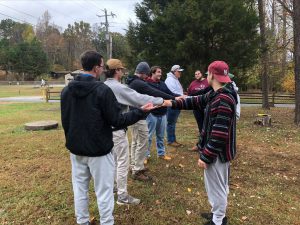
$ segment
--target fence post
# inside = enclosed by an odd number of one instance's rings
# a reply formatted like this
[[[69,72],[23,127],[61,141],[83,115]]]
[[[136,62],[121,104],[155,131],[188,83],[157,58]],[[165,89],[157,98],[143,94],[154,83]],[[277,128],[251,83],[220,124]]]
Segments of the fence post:
[[[47,102],[49,101],[49,96],[50,98],[49,94],[50,96],[49,89],[46,87],[42,87],[44,88],[41,88],[43,98],[44,98],[46,103]]]
[[[275,107],[275,92],[272,93],[272,98],[271,107]]]

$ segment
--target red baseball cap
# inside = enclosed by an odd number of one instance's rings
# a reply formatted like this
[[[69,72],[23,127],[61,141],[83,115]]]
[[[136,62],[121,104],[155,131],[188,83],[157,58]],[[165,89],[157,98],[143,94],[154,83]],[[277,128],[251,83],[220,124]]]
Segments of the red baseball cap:
[[[208,72],[212,73],[218,82],[219,81],[221,83],[227,83],[231,82],[231,80],[229,76],[229,66],[223,61],[215,61],[211,63],[208,68]]]

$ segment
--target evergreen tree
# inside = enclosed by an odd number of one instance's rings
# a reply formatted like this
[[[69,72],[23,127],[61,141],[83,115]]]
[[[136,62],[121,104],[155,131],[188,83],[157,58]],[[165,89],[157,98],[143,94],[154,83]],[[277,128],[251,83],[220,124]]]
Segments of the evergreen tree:
[[[145,0],[139,4],[138,3],[135,9],[138,20],[136,24],[130,22],[127,34],[128,41],[131,48],[131,53],[128,59],[129,63],[134,67],[139,60],[147,60],[152,65],[161,65],[165,73],[170,70],[172,65],[177,64],[184,66],[186,69],[186,74],[192,74],[194,70],[199,68],[204,72],[209,64],[214,60],[223,60],[228,62],[233,72],[237,74],[237,78],[242,81],[242,72],[256,62],[258,45],[258,36],[257,32],[258,18],[255,9],[254,1],[232,0],[169,0],[165,1]],[[186,76],[183,74],[182,79],[186,86],[193,76]]]

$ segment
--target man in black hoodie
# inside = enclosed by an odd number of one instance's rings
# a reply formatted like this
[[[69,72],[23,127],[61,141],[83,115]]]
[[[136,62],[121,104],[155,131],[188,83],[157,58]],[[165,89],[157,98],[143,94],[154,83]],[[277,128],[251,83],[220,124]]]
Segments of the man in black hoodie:
[[[143,181],[147,181],[151,178],[145,174],[144,161],[146,157],[147,146],[148,136],[148,128],[146,120],[146,117],[132,126],[132,132],[131,155],[131,159],[132,175],[133,179]],[[159,90],[151,86],[144,81],[150,73],[150,68],[147,62],[141,62],[137,65],[134,76],[128,76],[127,81],[128,86],[132,89],[141,94],[145,94],[156,97],[162,97],[163,99],[174,100],[175,97]]]
[[[65,134],[67,150],[69,148],[72,167],[72,178],[75,208],[75,212],[78,224],[86,225],[90,224],[89,220],[88,201],[89,182],[92,177],[94,181],[95,192],[97,199],[101,225],[114,225],[113,213],[114,205],[113,189],[114,181],[114,159],[111,151],[113,147],[112,134],[112,126],[117,129],[126,127],[136,122],[145,116],[145,111],[149,111],[153,108],[153,104],[148,104],[138,109],[132,110],[131,112],[123,114],[115,96],[110,88],[103,83],[97,80],[103,71],[103,57],[98,53],[94,51],[86,51],[81,56],[81,63],[84,71],[72,81],[63,90],[61,96],[61,114],[62,124]]]

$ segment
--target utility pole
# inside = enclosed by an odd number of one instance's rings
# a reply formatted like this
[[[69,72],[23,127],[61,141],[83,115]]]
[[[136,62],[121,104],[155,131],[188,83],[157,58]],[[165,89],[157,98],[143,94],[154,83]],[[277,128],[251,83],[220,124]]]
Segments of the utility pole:
[[[110,59],[112,56],[112,39],[109,33],[109,29],[108,16],[110,16],[113,18],[117,16],[115,14],[111,12],[110,15],[107,14],[107,10],[105,9],[103,10],[102,11],[106,14],[102,15],[96,15],[99,17],[105,17],[105,23],[102,23],[101,21],[101,25],[104,25],[106,29],[105,40],[106,40],[107,54],[107,59]]]

